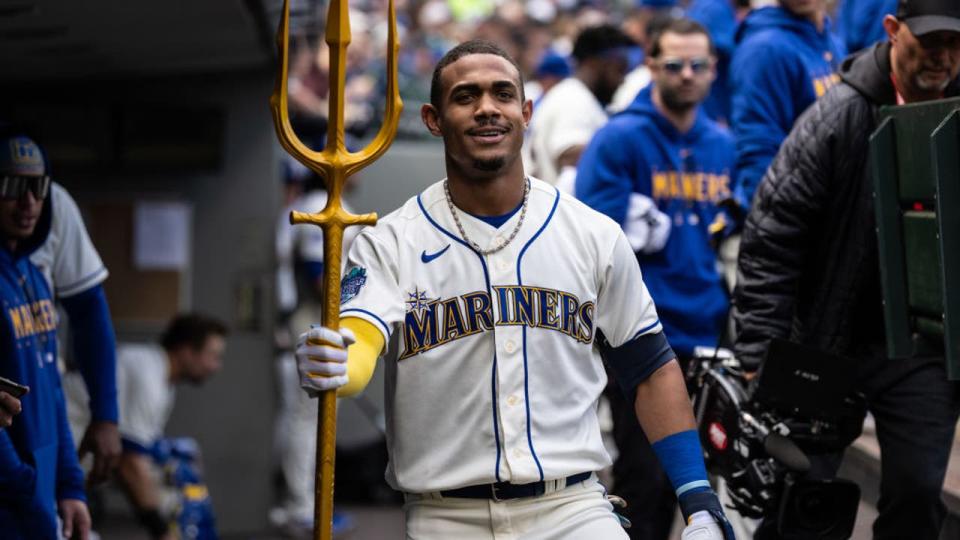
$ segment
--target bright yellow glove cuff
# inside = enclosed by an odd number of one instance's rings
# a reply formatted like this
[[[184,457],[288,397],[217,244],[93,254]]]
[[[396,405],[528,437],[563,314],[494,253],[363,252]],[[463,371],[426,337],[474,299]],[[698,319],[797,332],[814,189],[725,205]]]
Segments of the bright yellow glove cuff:
[[[349,317],[341,320],[341,326],[352,330],[356,338],[356,342],[349,347],[347,365],[348,383],[338,389],[337,397],[350,397],[358,394],[365,389],[372,377],[376,366],[377,359],[385,349],[385,341],[382,333],[372,324],[363,319],[355,317]]]

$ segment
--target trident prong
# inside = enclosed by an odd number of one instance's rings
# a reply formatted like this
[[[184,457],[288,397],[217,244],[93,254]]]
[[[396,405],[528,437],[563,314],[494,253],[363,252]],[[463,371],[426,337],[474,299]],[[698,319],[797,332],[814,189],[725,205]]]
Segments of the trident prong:
[[[343,232],[346,227],[356,225],[374,225],[378,219],[376,213],[354,215],[343,208],[341,198],[346,179],[378,159],[390,146],[396,134],[402,107],[398,84],[398,57],[399,51],[394,0],[390,0],[388,6],[387,99],[382,127],[367,147],[354,154],[346,149],[344,134],[344,100],[346,51],[351,39],[347,0],[331,0],[328,12],[325,40],[330,48],[330,78],[328,135],[325,148],[319,152],[309,149],[294,133],[289,118],[287,88],[289,53],[289,0],[285,0],[277,36],[280,67],[270,102],[275,127],[281,146],[298,161],[324,178],[328,192],[327,204],[321,212],[314,214],[291,211],[290,220],[292,224],[312,224],[322,228],[324,237],[324,260],[322,325],[339,330],[339,298]],[[330,540],[332,536],[335,444],[336,430],[336,391],[326,391],[320,396],[317,435],[317,458],[315,491],[314,536],[315,540]]]

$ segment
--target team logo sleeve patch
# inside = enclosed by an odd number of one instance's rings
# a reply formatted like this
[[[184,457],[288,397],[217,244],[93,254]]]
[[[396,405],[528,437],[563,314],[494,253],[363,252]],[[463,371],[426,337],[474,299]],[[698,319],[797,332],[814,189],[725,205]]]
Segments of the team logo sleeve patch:
[[[341,282],[341,288],[340,303],[343,304],[355,297],[367,281],[366,273],[366,269],[362,267],[354,267],[345,275]]]

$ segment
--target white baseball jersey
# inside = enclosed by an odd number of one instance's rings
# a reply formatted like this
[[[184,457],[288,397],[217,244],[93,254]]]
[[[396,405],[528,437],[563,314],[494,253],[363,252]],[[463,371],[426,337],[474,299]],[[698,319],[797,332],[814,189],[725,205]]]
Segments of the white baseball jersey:
[[[602,442],[595,409],[607,379],[594,339],[599,329],[614,348],[644,334],[662,331],[654,306],[643,283],[633,252],[616,223],[540,180],[532,179],[526,216],[517,236],[502,250],[483,257],[462,240],[447,204],[441,181],[358,235],[351,252],[341,291],[341,316],[365,318],[386,336],[399,331],[400,357],[386,362],[387,433],[390,458],[387,477],[393,488],[418,493],[503,481],[521,484],[599,470],[611,463]],[[467,236],[486,250],[506,239],[521,217],[518,211],[498,229],[457,209]]]
[[[169,360],[166,353],[160,346],[151,344],[123,344],[118,347],[117,356],[117,379],[120,419],[118,427],[122,437],[148,449],[163,436],[166,424],[172,411],[175,399],[175,389],[169,380],[170,374]]]
[[[584,83],[574,77],[568,77],[556,85],[545,94],[534,110],[527,136],[532,167],[525,167],[539,178],[552,184],[556,184],[561,171],[557,168],[557,161],[564,151],[576,146],[588,144],[595,132],[607,122],[608,116],[598,100]]]
[[[50,196],[52,205],[51,228],[46,240],[30,257],[31,262],[39,268],[47,280],[49,286],[57,298],[66,298],[87,290],[103,282],[107,278],[108,273],[86,230],[78,207],[67,191],[57,183],[52,183]]]
[[[162,436],[173,407],[175,398],[175,389],[169,380],[169,361],[165,351],[159,345],[125,343],[117,347],[117,382],[119,413],[119,432],[123,438],[148,449]],[[74,437],[81,437],[90,421],[88,405],[89,397],[81,376],[78,372],[67,372],[62,381],[68,404],[69,420]]]

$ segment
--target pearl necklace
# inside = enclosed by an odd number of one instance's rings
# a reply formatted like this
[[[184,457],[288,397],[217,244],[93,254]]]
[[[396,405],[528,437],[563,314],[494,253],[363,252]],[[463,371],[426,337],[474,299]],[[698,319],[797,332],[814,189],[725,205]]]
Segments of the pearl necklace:
[[[528,199],[530,187],[529,179],[525,177],[523,201],[518,221],[512,232],[506,240],[488,250],[484,250],[476,243],[468,238],[463,227],[451,198],[448,182],[448,180],[444,180],[444,189],[447,203],[459,232],[464,241],[483,256],[486,256],[497,252],[503,249],[512,242],[517,235],[524,221],[525,216],[528,204]]]

